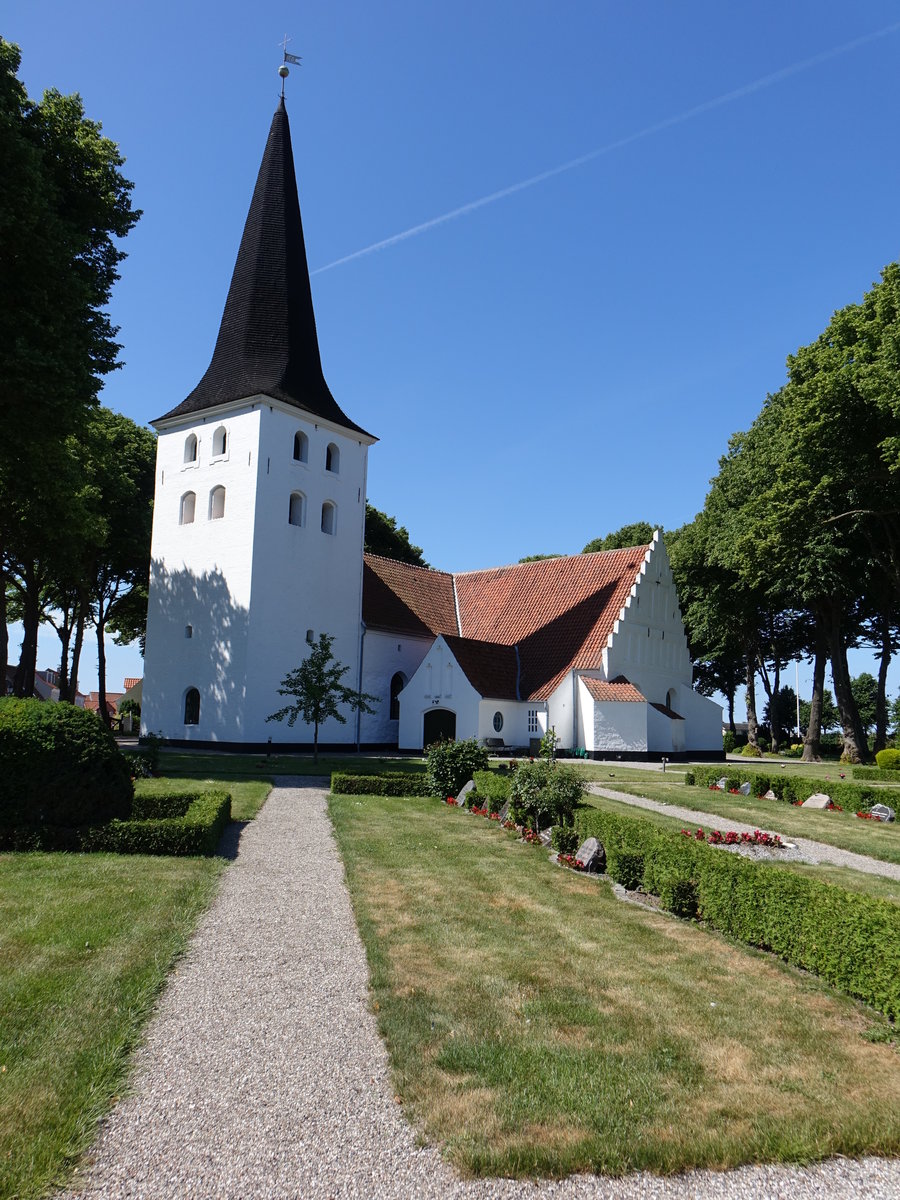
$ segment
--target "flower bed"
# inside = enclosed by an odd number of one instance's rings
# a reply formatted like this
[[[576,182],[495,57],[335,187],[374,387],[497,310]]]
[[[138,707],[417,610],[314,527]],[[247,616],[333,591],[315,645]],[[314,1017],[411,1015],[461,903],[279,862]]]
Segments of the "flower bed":
[[[784,848],[784,843],[779,835],[756,830],[751,833],[730,831],[723,833],[718,830],[712,830],[707,834],[702,828],[698,828],[695,832],[685,829],[680,830],[683,836],[699,841],[706,841],[711,845],[754,845],[772,848]]]

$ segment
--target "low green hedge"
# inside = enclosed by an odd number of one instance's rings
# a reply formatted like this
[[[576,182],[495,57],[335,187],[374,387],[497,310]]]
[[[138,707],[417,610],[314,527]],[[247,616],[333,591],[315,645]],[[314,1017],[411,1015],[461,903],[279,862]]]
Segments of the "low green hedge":
[[[408,796],[422,797],[430,795],[426,777],[423,773],[391,772],[380,774],[354,774],[335,772],[331,778],[331,791],[336,794],[345,795]]]
[[[476,791],[479,796],[489,800],[500,800],[495,811],[499,811],[510,797],[512,779],[510,775],[491,770],[479,770],[474,773],[473,779],[476,785]]]
[[[853,766],[852,771],[854,779],[873,781],[881,781],[893,784],[900,790],[900,770],[863,766]]]
[[[849,781],[805,777],[783,771],[762,772],[730,764],[711,767],[695,766],[686,776],[696,787],[708,787],[722,778],[726,778],[728,789],[737,788],[744,782],[749,782],[753,796],[764,796],[767,791],[773,791],[777,799],[785,803],[803,802],[815,793],[826,793],[835,804],[846,810],[869,811],[874,803],[883,802],[889,794],[885,789],[877,789]]]
[[[620,816],[600,810],[582,809],[575,817],[580,838],[594,836],[605,846],[608,874],[627,887],[634,885],[639,864],[645,891],[660,896],[665,908],[684,916],[695,913],[709,925],[745,943],[773,952],[790,964],[812,971],[839,989],[872,1005],[896,1021],[900,1016],[900,906],[783,869],[776,864],[758,862],[661,829],[639,817]]]
[[[83,827],[39,826],[0,827],[0,850],[60,850],[90,852],[103,851],[124,854],[191,856],[211,856],[215,854],[221,836],[231,819],[231,796],[221,790],[140,797],[133,804],[140,814],[126,820],[115,819],[103,825]]]
[[[894,747],[890,747],[878,751],[875,756],[877,767],[883,770],[896,772],[900,771],[900,749]]]

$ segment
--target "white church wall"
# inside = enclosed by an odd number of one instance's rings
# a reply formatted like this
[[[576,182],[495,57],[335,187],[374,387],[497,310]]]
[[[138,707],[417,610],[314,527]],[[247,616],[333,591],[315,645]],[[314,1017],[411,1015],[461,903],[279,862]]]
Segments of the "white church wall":
[[[686,722],[682,720],[675,720],[653,708],[648,706],[647,717],[648,743],[648,749],[653,752],[665,755],[684,748],[684,729]]]
[[[684,749],[722,751],[722,707],[709,698],[701,695],[692,689],[684,688],[679,691],[675,706],[676,711],[685,718],[684,725]]]
[[[560,749],[575,749],[579,731],[577,726],[578,708],[577,692],[573,673],[569,672],[547,700],[547,727],[555,729],[557,737],[557,744]]]
[[[265,717],[286,703],[276,690],[287,671],[297,667],[308,653],[308,636],[315,643],[323,632],[333,637],[332,653],[337,661],[348,667],[343,683],[358,686],[367,448],[360,438],[314,419],[296,409],[266,401],[260,418],[259,477],[255,524],[251,616],[248,643],[247,739],[306,744],[312,741],[312,729],[298,723],[291,729],[286,723],[266,722]],[[345,725],[333,719],[319,728],[321,742],[356,744],[356,715],[348,710]],[[291,494],[303,496],[302,524],[291,524]],[[299,432],[307,438],[307,462],[294,460],[295,435]],[[334,505],[332,532],[323,531],[322,511],[325,504]],[[326,468],[329,458],[336,470]]]
[[[399,749],[423,749],[424,714],[431,709],[443,709],[456,715],[456,737],[460,740],[478,736],[480,696],[466,678],[443,638],[438,636],[402,693],[400,705],[399,735]]]
[[[364,744],[398,744],[399,732],[399,719],[390,720],[390,683],[396,673],[402,673],[407,685],[423,661],[434,639],[430,637],[420,637],[367,629],[363,641],[363,691],[379,697],[376,714],[362,714],[360,725],[360,741]]]
[[[593,749],[597,751],[629,752],[642,753],[648,751],[648,705],[639,702],[593,701]]]
[[[519,748],[528,747],[530,739],[543,736],[540,721],[545,706],[537,702],[532,702],[486,698],[481,700],[479,707],[478,736],[480,740],[491,739],[501,739],[504,745]],[[497,731],[494,719],[498,713],[502,719],[501,729]],[[537,727],[533,730],[529,727],[533,724]]]
[[[244,715],[253,536],[255,523],[259,410],[246,409],[196,417],[160,432],[157,449],[156,490],[153,523],[142,730],[181,740],[242,740],[245,730]],[[200,692],[199,723],[185,725],[184,700],[189,687]],[[225,488],[223,516],[210,517],[210,496],[214,489]],[[193,521],[182,523],[181,500],[188,492],[195,495]],[[213,436],[225,429],[225,453],[213,454]],[[196,437],[196,457],[185,463],[186,443]]]

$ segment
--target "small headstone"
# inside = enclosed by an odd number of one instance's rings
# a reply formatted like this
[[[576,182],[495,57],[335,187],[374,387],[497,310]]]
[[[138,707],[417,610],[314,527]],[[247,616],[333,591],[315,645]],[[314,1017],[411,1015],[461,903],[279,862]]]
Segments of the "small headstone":
[[[588,837],[579,847],[575,855],[576,860],[581,862],[587,872],[599,872],[605,863],[605,853],[603,848],[595,837]]]
[[[467,799],[470,793],[474,791],[476,786],[474,780],[469,780],[463,787],[456,798],[458,806],[465,807]]]
[[[832,802],[830,796],[823,793],[814,793],[802,803],[801,807],[808,807],[812,809],[828,809]]]
[[[777,796],[771,788],[764,794],[763,798],[769,800],[776,800]]]
[[[895,820],[895,813],[893,809],[886,805],[880,803],[872,806],[871,811],[872,816],[884,822],[891,822]]]
[[[499,820],[501,825],[505,824],[509,818],[510,804],[508,800],[504,802],[499,814]]]
[[[721,790],[726,791],[728,786],[728,782],[726,777],[722,777],[717,781],[715,786],[717,790]]]
[[[751,786],[750,782],[745,782],[740,785],[738,790],[741,795],[745,796],[749,796],[751,793]]]
[[[540,832],[539,836],[541,842],[544,847],[550,847],[552,842],[552,827],[548,827],[548,828]]]

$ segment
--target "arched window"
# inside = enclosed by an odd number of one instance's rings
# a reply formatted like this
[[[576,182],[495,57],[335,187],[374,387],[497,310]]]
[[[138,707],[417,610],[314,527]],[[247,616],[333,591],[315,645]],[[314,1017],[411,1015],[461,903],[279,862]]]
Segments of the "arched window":
[[[185,692],[184,703],[184,725],[195,725],[199,724],[200,705],[200,694],[197,688],[190,688]]]
[[[179,524],[184,525],[193,523],[195,518],[195,507],[196,497],[194,492],[188,492],[182,495],[180,503],[179,520]]]
[[[191,434],[185,439],[184,452],[184,458],[183,460],[185,464],[193,463],[197,461],[198,453],[198,441],[196,435]]]
[[[294,436],[293,449],[293,460],[304,463],[308,462],[309,440],[306,434],[301,431],[297,431]]]
[[[225,455],[227,447],[227,433],[224,426],[218,427],[213,435],[212,444],[212,457],[218,457]]]
[[[666,697],[666,708],[670,710],[674,711],[677,695],[675,688],[668,690]]]
[[[321,531],[332,536],[336,533],[336,507],[334,503],[327,501],[322,504],[321,521]]]
[[[403,673],[398,672],[393,675],[390,684],[390,700],[389,719],[394,720],[399,719],[399,694],[406,685],[407,681]]]
[[[209,520],[220,519],[224,517],[225,509],[225,488],[221,486],[217,486],[211,490],[209,500]]]
[[[290,495],[289,510],[289,524],[296,526],[303,526],[305,523],[305,498],[302,493],[295,492]]]
[[[338,473],[340,466],[340,450],[334,443],[330,443],[326,449],[325,470],[331,472]]]

